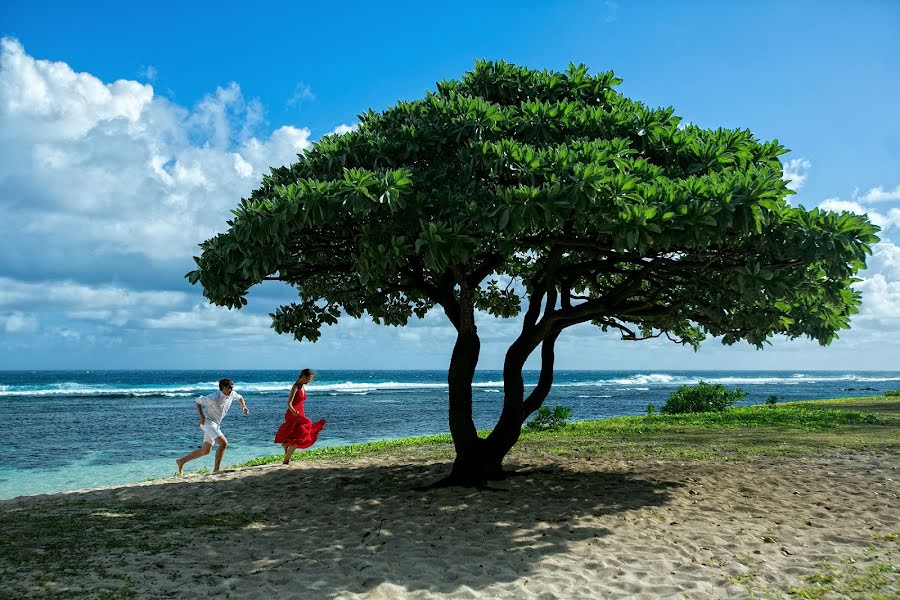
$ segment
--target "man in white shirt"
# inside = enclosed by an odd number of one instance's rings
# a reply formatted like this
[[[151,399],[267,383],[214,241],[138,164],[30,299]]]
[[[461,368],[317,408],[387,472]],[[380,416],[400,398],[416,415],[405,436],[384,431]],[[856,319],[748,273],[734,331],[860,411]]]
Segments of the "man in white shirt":
[[[227,378],[219,381],[219,391],[205,396],[200,396],[196,401],[195,405],[199,415],[199,425],[204,434],[204,441],[201,447],[185,456],[176,460],[179,478],[183,475],[183,468],[186,463],[197,458],[209,454],[213,445],[217,445],[214,467],[214,473],[220,471],[222,457],[228,444],[227,439],[222,432],[220,425],[234,400],[239,401],[244,415],[249,414],[249,410],[243,397],[235,392],[233,381]]]

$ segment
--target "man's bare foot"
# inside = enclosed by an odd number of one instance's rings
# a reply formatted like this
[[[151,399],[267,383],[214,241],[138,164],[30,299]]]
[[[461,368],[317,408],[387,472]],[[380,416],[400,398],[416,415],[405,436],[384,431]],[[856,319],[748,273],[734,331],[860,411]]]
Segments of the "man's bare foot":
[[[183,464],[180,459],[176,459],[176,463],[178,468],[177,473],[177,477],[183,477]]]

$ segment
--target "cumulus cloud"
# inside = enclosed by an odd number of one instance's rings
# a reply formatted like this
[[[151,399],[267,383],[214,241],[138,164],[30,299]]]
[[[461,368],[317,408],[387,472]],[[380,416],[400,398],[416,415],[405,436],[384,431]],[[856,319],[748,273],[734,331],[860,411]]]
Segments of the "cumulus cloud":
[[[267,136],[255,135],[265,116],[259,101],[245,98],[237,83],[215,90],[191,108],[181,107],[155,95],[152,85],[124,80],[106,84],[89,73],[77,73],[65,63],[34,59],[16,40],[5,38],[0,43],[0,205],[5,217],[0,230],[7,243],[14,242],[38,271],[50,248],[61,248],[99,257],[138,255],[155,262],[174,262],[188,266],[197,243],[223,229],[230,209],[257,184],[268,168],[295,161],[297,154],[310,146],[310,130],[283,125]]]
[[[788,180],[787,187],[794,191],[798,191],[805,183],[808,176],[808,172],[812,165],[809,160],[801,158],[792,159],[783,165],[783,179]]]
[[[889,241],[883,241],[875,246],[873,250],[873,255],[867,262],[868,272],[882,274],[888,281],[900,281],[900,247]]]
[[[856,284],[856,288],[863,293],[863,304],[857,319],[864,320],[876,320],[881,323],[885,323],[892,327],[900,326],[900,280],[890,280],[882,274],[876,274]]]
[[[874,202],[887,202],[900,200],[900,184],[892,190],[885,190],[882,186],[878,186],[869,190],[866,194],[861,197],[861,201],[869,203]]]

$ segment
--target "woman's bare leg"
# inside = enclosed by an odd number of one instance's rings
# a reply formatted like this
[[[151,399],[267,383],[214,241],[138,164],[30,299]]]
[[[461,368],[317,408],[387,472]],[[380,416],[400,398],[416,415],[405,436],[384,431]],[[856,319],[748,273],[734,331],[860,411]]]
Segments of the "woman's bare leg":
[[[286,444],[284,457],[283,464],[289,464],[291,458],[297,447],[297,446]]]

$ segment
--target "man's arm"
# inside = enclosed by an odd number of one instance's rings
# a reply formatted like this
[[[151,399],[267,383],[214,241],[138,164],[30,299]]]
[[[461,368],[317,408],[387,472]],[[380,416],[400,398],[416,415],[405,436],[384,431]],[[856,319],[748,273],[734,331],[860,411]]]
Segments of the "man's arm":
[[[203,405],[206,401],[206,396],[200,396],[193,405],[197,407],[197,411],[200,415],[200,424],[203,425],[206,421],[206,415],[203,414]]]
[[[240,395],[238,395],[238,399],[240,403],[242,410],[245,415],[249,413],[249,409],[245,402],[245,399]]]

